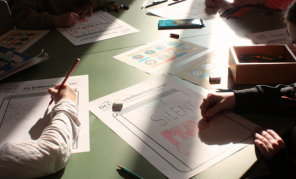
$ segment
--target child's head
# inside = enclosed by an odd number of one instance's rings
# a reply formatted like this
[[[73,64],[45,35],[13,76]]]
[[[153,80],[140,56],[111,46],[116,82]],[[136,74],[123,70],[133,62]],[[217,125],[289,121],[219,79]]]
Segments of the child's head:
[[[292,43],[296,43],[296,1],[294,1],[289,7],[285,13],[284,16],[285,21],[288,26],[289,35],[290,35],[292,42]]]

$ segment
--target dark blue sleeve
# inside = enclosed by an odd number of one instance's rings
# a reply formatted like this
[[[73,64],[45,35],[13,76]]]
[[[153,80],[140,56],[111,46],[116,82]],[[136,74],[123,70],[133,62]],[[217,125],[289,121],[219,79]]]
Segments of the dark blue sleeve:
[[[264,85],[258,85],[253,88],[242,90],[235,90],[234,92],[236,100],[236,105],[235,112],[241,113],[248,112],[272,113],[282,113],[295,111],[295,106],[291,106],[294,104],[295,87],[295,83],[291,85],[278,85],[275,87]]]

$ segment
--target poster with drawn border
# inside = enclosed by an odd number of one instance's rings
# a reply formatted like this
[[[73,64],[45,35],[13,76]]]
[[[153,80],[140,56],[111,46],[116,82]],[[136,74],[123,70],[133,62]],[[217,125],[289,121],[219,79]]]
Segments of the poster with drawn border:
[[[89,102],[87,106],[91,112],[101,120],[110,128],[165,175],[169,178],[189,178],[203,171],[253,142],[252,135],[252,131],[256,125],[245,119],[231,112],[223,112],[218,114],[212,118],[211,122],[207,123],[202,119],[199,107],[202,102],[204,97],[209,91],[201,87],[197,87],[197,92],[193,91],[170,78],[168,75],[162,75],[141,83],[95,100]],[[120,111],[112,111],[113,98],[120,96],[123,100],[123,109]]]
[[[137,32],[140,30],[138,30],[128,24],[113,16],[106,12],[101,11],[93,12],[92,16],[88,16],[79,19],[77,23],[73,27],[63,28],[57,28],[58,31],[63,35],[72,43],[76,46],[94,42],[108,39]]]
[[[207,48],[202,46],[197,45],[183,40],[168,38],[170,39],[162,39],[137,48],[127,52],[113,57],[116,59],[150,74],[154,73],[164,68],[167,68],[171,66],[176,63],[186,59],[203,51],[207,50]]]
[[[10,30],[10,31],[6,33],[0,37],[0,46],[7,48],[10,50],[18,52],[23,52],[45,35],[50,31],[48,30]]]
[[[50,79],[13,83],[9,83],[0,85],[0,147],[6,143],[19,143],[35,141],[39,138],[43,131],[49,124],[51,120],[50,113],[53,105],[48,106],[51,98],[47,91],[48,89],[62,83],[64,78],[54,78]],[[88,75],[83,75],[81,76],[70,76],[67,82],[74,90],[77,95],[77,104],[79,107],[79,120],[81,123],[80,132],[75,145],[72,146],[72,153],[86,152],[90,151],[89,126],[89,114],[88,109],[84,106],[88,101]]]

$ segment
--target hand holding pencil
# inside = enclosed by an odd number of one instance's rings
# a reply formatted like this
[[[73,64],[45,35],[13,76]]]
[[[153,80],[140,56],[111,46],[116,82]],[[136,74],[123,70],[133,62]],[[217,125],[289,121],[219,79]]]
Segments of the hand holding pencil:
[[[208,122],[210,122],[211,118],[212,117],[219,112],[223,110],[231,110],[235,108],[236,104],[235,96],[233,92],[229,92],[225,93],[222,93],[210,94],[205,98],[200,106],[201,112],[201,114],[204,120],[205,120]]]
[[[61,85],[58,85],[54,88],[59,90],[57,91],[60,91],[60,88],[64,87],[67,80],[77,65],[80,60],[78,57],[77,59],[72,67],[63,81]],[[57,102],[54,98],[53,95],[52,98],[49,104],[50,106],[52,103],[54,99],[56,103]],[[51,95],[50,91],[51,92],[54,92],[52,89],[48,91]],[[75,99],[74,101],[76,101],[76,96]]]
[[[56,104],[59,100],[64,99],[69,99],[75,102],[76,102],[77,98],[77,96],[73,88],[72,88],[68,85],[62,85],[64,86],[58,85],[53,89],[54,88],[50,88],[49,87],[48,92],[51,96],[55,102]]]

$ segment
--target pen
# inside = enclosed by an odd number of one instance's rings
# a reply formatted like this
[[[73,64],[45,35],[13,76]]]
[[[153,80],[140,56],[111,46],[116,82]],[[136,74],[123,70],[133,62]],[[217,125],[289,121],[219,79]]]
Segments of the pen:
[[[61,85],[61,87],[64,86],[64,85],[71,74],[77,65],[80,60],[78,57],[76,61],[74,64],[71,69],[68,73],[67,75],[63,81]],[[50,106],[52,104],[53,100],[53,98],[52,98],[49,104]]]
[[[165,0],[161,1],[153,2],[154,3],[146,6],[144,7],[147,8],[161,3],[166,2],[169,0]]]
[[[217,87],[216,92],[233,92],[233,90],[231,89],[222,89],[218,88]]]
[[[119,168],[126,173],[137,179],[145,179],[136,174],[126,168],[119,165],[118,166]]]
[[[176,1],[172,3],[168,4],[168,6],[181,2],[186,1],[184,0],[178,0],[180,1]]]
[[[142,10],[146,4],[147,4],[148,0],[144,1],[144,2],[141,8]]]

